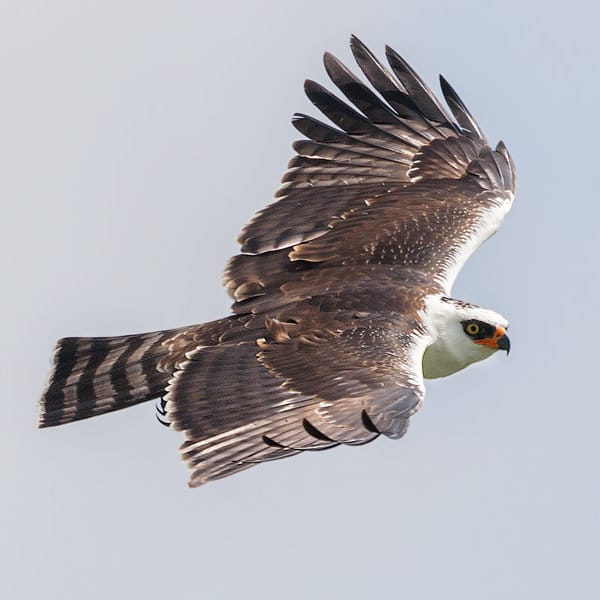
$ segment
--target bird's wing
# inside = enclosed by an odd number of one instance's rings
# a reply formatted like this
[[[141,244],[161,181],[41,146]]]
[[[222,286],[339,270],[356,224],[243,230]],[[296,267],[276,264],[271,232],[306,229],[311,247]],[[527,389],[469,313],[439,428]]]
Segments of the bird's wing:
[[[256,315],[242,317],[262,324],[256,340],[238,342],[236,336],[210,347],[199,347],[188,352],[171,379],[165,399],[166,417],[175,429],[186,431],[182,452],[193,472],[190,485],[199,485],[209,480],[223,477],[261,462],[289,456],[305,450],[320,450],[343,444],[365,444],[381,434],[394,438],[401,437],[406,430],[409,418],[417,409],[424,395],[421,361],[423,352],[429,340],[421,319],[424,298],[414,289],[396,290],[395,295],[403,296],[397,312],[389,308],[391,293],[370,311],[349,310],[367,290],[346,288],[285,306],[268,317]],[[254,327],[244,322],[244,332]]]
[[[473,251],[498,228],[512,201],[515,184],[514,165],[502,141],[492,150],[468,110],[448,83],[441,77],[442,91],[454,120],[414,71],[397,53],[387,47],[387,56],[391,71],[380,63],[355,36],[350,42],[356,61],[375,92],[334,57],[326,53],[324,62],[329,76],[351,105],[311,80],[304,85],[308,97],[334,125],[327,125],[307,115],[296,115],[294,125],[306,138],[293,144],[298,155],[291,160],[275,202],[257,214],[240,234],[241,254],[231,259],[224,274],[224,284],[238,302],[266,293],[288,279],[289,274],[308,268],[354,264],[398,264],[422,270],[449,292],[456,275]]]

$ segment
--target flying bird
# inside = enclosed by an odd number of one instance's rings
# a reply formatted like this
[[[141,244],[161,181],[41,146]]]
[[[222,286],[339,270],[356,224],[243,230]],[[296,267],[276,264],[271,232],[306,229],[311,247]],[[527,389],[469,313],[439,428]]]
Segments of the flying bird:
[[[181,451],[191,470],[190,486],[221,478],[263,462],[336,446],[366,444],[381,435],[400,439],[425,396],[424,378],[446,377],[501,350],[510,351],[506,319],[496,312],[451,297],[451,288],[459,271],[473,252],[497,230],[512,204],[515,187],[515,167],[503,142],[491,148],[474,118],[446,79],[439,77],[449,112],[402,57],[386,46],[387,67],[357,37],[351,37],[351,50],[364,78],[358,77],[329,52],[324,55],[325,70],[345,100],[313,81],[305,81],[305,94],[330,123],[297,113],[292,122],[304,138],[294,143],[295,154],[272,203],[257,214],[239,235],[240,252],[227,263],[222,281],[234,300],[230,316],[212,322],[159,332],[113,337],[59,339],[53,370],[41,400],[40,427],[60,425],[155,399],[160,421],[186,434]]]

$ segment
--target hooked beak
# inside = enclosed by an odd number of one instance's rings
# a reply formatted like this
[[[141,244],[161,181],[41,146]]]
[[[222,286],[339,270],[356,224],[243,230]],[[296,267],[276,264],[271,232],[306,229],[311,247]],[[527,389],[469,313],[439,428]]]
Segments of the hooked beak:
[[[507,335],[503,334],[497,341],[497,348],[501,350],[505,350],[508,357],[508,355],[510,351],[510,341]]]
[[[495,350],[505,350],[509,355],[510,349],[510,341],[506,333],[506,328],[498,326],[493,336],[493,337],[486,338],[474,341],[475,343],[489,347]]]

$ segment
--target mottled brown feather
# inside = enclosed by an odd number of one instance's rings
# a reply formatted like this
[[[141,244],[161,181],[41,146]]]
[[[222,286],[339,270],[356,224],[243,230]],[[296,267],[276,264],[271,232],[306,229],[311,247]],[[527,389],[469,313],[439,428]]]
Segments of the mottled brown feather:
[[[328,53],[323,60],[329,76],[346,101],[317,83],[308,80],[304,88],[309,99],[332,124],[299,113],[292,122],[305,139],[299,140],[274,202],[258,213],[240,234],[241,253],[229,260],[222,281],[235,301],[231,316],[208,323],[160,332],[112,338],[67,338],[59,341],[53,373],[41,403],[40,426],[54,425],[101,414],[164,395],[159,414],[187,437],[180,450],[192,470],[191,486],[229,475],[258,463],[336,446],[368,443],[380,434],[401,438],[424,395],[421,360],[430,333],[424,317],[427,298],[449,292],[453,277],[470,252],[495,230],[511,201],[515,185],[515,168],[503,142],[491,149],[479,127],[452,87],[442,78],[442,92],[456,122],[414,70],[395,52],[387,47],[388,69],[356,37],[350,39],[353,55],[368,84]]]

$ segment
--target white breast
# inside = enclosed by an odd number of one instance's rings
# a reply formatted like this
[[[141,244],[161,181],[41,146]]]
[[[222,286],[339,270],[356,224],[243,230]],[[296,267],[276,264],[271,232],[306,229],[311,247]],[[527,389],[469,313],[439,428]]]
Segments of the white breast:
[[[455,345],[449,344],[445,338],[438,338],[424,351],[422,364],[423,370],[423,375],[425,379],[431,379],[445,377],[461,370],[475,362],[478,362],[492,355],[496,351],[485,346],[477,345],[467,339],[468,347],[462,344]]]

